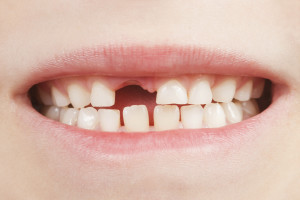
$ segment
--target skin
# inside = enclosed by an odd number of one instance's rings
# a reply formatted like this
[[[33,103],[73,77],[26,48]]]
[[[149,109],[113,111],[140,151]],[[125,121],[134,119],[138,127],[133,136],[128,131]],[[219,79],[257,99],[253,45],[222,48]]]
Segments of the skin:
[[[0,5],[0,157],[0,196],[5,199],[182,199],[270,199],[274,200],[287,199],[300,199],[300,119],[299,115],[300,109],[300,44],[300,1],[294,0],[257,0],[199,1],[195,0],[135,1],[102,0],[98,1],[27,0],[29,1],[1,0]],[[162,152],[148,152],[129,157],[104,155],[99,159],[89,162],[85,162],[76,156],[70,155],[59,145],[50,139],[42,144],[36,142],[35,138],[38,134],[27,125],[19,121],[17,116],[18,104],[14,96],[18,87],[22,84],[22,77],[29,74],[31,69],[41,61],[51,58],[56,54],[98,44],[135,44],[150,45],[161,44],[192,45],[210,48],[220,48],[230,52],[238,52],[263,64],[282,76],[290,90],[285,113],[273,126],[259,131],[264,133],[258,140],[250,141],[235,152],[211,154],[209,148],[206,155],[199,154],[196,149],[187,149]]]

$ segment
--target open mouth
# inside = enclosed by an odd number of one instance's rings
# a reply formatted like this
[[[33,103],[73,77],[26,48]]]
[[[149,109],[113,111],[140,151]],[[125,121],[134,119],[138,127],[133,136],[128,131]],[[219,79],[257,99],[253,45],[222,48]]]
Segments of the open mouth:
[[[245,137],[255,137],[262,128],[272,125],[268,120],[284,105],[284,97],[288,90],[284,83],[279,76],[254,62],[242,59],[238,56],[228,55],[224,53],[193,48],[156,47],[152,48],[144,47],[100,47],[93,49],[84,50],[60,57],[43,64],[32,73],[22,88],[28,92],[21,98],[25,106],[20,109],[31,114],[21,118],[26,121],[34,128],[48,137],[54,137],[60,142],[64,141],[65,145],[71,147],[80,146],[88,151],[117,153],[140,152],[150,149],[154,150],[183,147],[201,146],[219,144],[231,145]]]
[[[269,105],[266,100],[271,99],[266,95],[270,94],[266,89],[264,97],[263,94],[266,80],[262,78],[224,76],[218,75],[184,75],[186,76],[168,77],[109,77],[93,76],[64,78],[41,83],[32,88],[31,97],[34,106],[40,113],[49,118],[71,126],[75,126],[85,129],[107,132],[137,132],[160,131],[184,129],[216,128],[240,122],[258,114]],[[261,103],[259,107],[258,102]]]

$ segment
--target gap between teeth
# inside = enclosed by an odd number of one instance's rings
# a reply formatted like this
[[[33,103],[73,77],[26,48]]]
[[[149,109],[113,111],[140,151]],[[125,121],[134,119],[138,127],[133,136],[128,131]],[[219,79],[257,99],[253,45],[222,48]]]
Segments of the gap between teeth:
[[[148,111],[146,105],[132,105],[123,109],[123,115],[124,127],[120,126],[121,116],[119,110],[107,109],[115,104],[115,91],[123,80],[117,80],[111,86],[105,78],[86,78],[89,80],[79,81],[74,79],[56,80],[55,83],[50,82],[44,85],[38,85],[38,89],[39,99],[44,105],[40,112],[47,117],[61,122],[70,125],[92,130],[98,130],[110,132],[122,131],[135,132],[145,132],[153,130],[159,131],[183,128],[189,129],[202,128],[214,128],[236,123],[260,113],[257,104],[252,98],[259,98],[262,94],[264,87],[264,79],[254,78],[223,76],[204,76],[196,76],[189,79],[181,77],[177,78],[156,80],[150,87],[145,87],[150,91],[157,91],[156,101],[157,105],[154,110],[153,116],[154,122],[154,126],[150,128]],[[177,105],[167,105],[169,104],[177,104],[182,105],[180,109]],[[67,108],[71,104],[74,108]],[[94,107],[101,107],[97,111]],[[92,107],[85,107],[90,105],[94,106]]]

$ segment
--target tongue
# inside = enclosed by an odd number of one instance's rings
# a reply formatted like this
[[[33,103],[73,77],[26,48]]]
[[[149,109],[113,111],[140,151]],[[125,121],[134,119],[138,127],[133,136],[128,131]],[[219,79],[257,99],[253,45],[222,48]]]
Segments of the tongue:
[[[135,85],[131,85],[120,89],[116,91],[116,99],[115,104],[112,108],[120,110],[122,116],[123,109],[124,107],[134,105],[146,105],[148,109],[150,125],[153,125],[153,112],[154,108],[156,105],[156,92],[154,93],[150,93],[139,86]],[[121,117],[121,122],[123,126],[123,117]]]

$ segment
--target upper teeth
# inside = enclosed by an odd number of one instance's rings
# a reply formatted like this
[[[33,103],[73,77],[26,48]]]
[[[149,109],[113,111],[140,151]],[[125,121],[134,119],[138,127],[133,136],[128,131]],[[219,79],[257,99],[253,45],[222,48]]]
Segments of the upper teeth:
[[[71,104],[76,108],[82,108],[90,104],[90,92],[86,89],[77,83],[71,83],[68,87],[68,93],[70,100]]]
[[[253,86],[251,96],[251,98],[260,98],[262,95],[264,89],[265,81],[264,79],[256,78],[253,81]]]
[[[51,88],[52,94],[52,100],[54,104],[55,105],[60,107],[67,106],[70,104],[70,100],[68,96],[63,93],[55,87],[54,86]]]
[[[252,91],[253,84],[253,80],[249,79],[251,80],[249,80],[242,85],[235,93],[234,98],[240,101],[248,101],[250,99]]]
[[[95,107],[107,107],[111,106],[115,104],[115,91],[114,91],[110,89],[102,83],[99,81],[97,81],[93,83],[91,91],[91,98],[90,96],[91,101],[91,105]]]
[[[156,103],[159,104],[186,104],[188,100],[187,97],[187,92],[185,88],[179,81],[175,80],[170,80],[158,88],[157,92]]]
[[[163,130],[176,129],[181,127],[186,128],[197,128],[206,127],[210,128],[223,126],[227,124],[235,123],[255,115],[258,113],[258,107],[254,101],[249,99],[254,97],[257,98],[261,96],[264,85],[263,79],[253,78],[249,78],[245,81],[236,81],[241,79],[233,77],[224,77],[202,76],[188,80],[180,78],[170,79],[160,84],[158,88],[147,89],[153,91],[157,90],[156,104],[193,104],[180,107],[173,105],[159,105],[155,107],[153,117],[155,130]],[[107,107],[115,105],[115,91],[121,84],[106,85],[101,77],[90,84],[86,84],[76,80],[72,81],[61,82],[60,88],[56,87],[58,80],[55,85],[47,82],[52,94],[47,93],[47,87],[38,87],[41,102],[49,107],[45,107],[42,112],[45,116],[69,125],[76,125],[79,127],[87,129],[99,129],[103,131],[119,131],[121,127],[121,118],[119,110],[109,109],[99,109],[99,111],[93,107]],[[124,126],[126,131],[137,132],[143,132],[151,130],[149,126],[149,117],[146,105],[133,105],[124,108],[123,113]],[[65,108],[71,103],[74,108]],[[232,102],[233,98],[243,102]],[[222,104],[212,103],[213,99],[216,102],[223,102]],[[203,110],[201,105],[206,105]],[[92,107],[87,108],[91,103]]]
[[[212,102],[212,94],[210,81],[206,79],[197,79],[192,86],[189,91],[189,98],[188,103],[191,104],[208,104]]]
[[[39,96],[43,104],[49,106],[53,105],[53,103],[51,95],[49,92],[43,91],[45,90],[40,87],[38,87],[38,90]]]
[[[221,102],[228,102],[232,101],[233,98],[236,90],[236,79],[230,77],[226,77],[228,78],[225,78],[220,82],[212,88],[213,98],[214,101]]]

